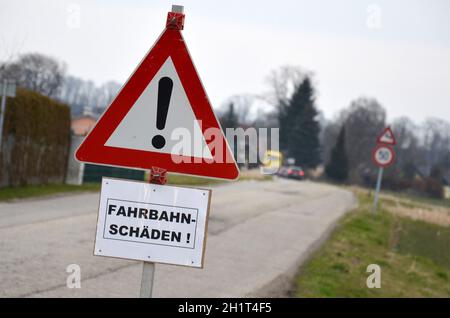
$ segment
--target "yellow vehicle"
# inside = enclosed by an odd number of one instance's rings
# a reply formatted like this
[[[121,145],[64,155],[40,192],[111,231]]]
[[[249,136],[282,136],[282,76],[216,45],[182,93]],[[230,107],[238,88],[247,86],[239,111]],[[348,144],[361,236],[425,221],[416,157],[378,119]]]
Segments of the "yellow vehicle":
[[[281,152],[272,150],[267,150],[264,155],[260,169],[262,174],[275,174],[282,165],[283,161],[283,155]]]

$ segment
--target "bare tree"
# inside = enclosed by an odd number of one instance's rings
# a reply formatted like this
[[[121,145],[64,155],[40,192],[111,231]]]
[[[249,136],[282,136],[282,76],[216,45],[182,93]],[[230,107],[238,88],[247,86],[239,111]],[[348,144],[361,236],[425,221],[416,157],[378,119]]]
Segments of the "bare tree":
[[[346,148],[348,152],[349,168],[350,166],[349,177],[352,182],[359,182],[364,175],[369,171],[375,171],[371,159],[371,153],[378,135],[382,131],[385,126],[386,116],[386,110],[374,99],[362,97],[352,101],[350,107],[341,114],[345,122],[346,136]]]
[[[433,166],[439,165],[442,166],[450,166],[450,163],[447,162],[450,152],[450,123],[438,118],[428,118],[422,125],[424,159],[425,163],[422,167],[425,174],[429,175]]]
[[[326,122],[323,127],[321,138],[322,150],[322,158],[324,163],[329,163],[331,155],[331,152],[335,144],[336,144],[339,133],[342,127],[342,123],[340,123],[337,119],[332,121]]]
[[[80,79],[72,76],[66,76],[63,81],[63,83],[58,98],[63,101],[64,101],[70,105],[76,105],[81,104],[81,88],[84,82]]]
[[[269,87],[269,91],[266,95],[266,99],[273,105],[277,107],[282,107],[286,105],[289,101],[291,97],[297,86],[301,84],[307,75],[311,77],[312,73],[304,70],[300,66],[285,65],[276,70],[272,70],[268,77],[267,76],[266,81]]]
[[[393,121],[392,125],[392,129],[397,142],[395,149],[397,157],[396,162],[397,169],[402,173],[399,175],[408,179],[412,179],[417,171],[419,165],[422,158],[422,153],[419,145],[419,141],[417,133],[418,128],[408,117],[401,117]]]
[[[98,105],[96,106],[100,107],[104,107],[103,108],[109,105],[118,93],[121,87],[120,84],[114,81],[109,81],[100,86],[100,90],[102,98]]]
[[[62,84],[66,69],[65,64],[53,58],[37,53],[27,53],[19,56],[15,61],[8,63],[4,63],[1,68],[3,69],[3,76],[15,80],[18,85],[43,94],[50,97],[56,97]]]
[[[121,86],[117,82],[111,81],[105,83],[100,86],[96,86],[94,82],[90,81],[86,81],[76,77],[68,76],[64,78],[58,99],[66,103],[71,106],[73,115],[79,115],[88,109],[95,114],[100,114],[112,101],[117,94]]]
[[[229,110],[229,104],[233,104],[234,113],[236,114],[237,120],[239,125],[250,125],[254,119],[251,115],[254,110],[253,108],[255,105],[256,98],[249,94],[242,94],[240,95],[235,95],[228,98],[223,105],[219,111],[220,117]]]

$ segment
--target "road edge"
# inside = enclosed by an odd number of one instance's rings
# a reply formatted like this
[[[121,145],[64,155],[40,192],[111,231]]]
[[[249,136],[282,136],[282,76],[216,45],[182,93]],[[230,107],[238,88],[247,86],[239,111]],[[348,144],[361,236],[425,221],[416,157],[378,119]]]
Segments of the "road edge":
[[[349,208],[339,217],[328,225],[324,232],[316,239],[288,270],[284,273],[277,276],[257,290],[246,294],[245,297],[252,298],[290,298],[295,297],[296,283],[295,279],[302,268],[314,253],[329,239],[339,223],[347,214],[358,207],[358,202],[357,198],[353,192],[348,190],[344,190],[349,192],[352,196],[352,201],[349,205]]]

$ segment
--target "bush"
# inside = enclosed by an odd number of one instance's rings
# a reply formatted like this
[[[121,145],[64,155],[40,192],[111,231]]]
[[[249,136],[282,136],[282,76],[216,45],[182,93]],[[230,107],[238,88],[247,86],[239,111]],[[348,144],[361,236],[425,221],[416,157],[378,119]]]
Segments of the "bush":
[[[438,180],[434,178],[430,177],[429,177],[424,180],[424,184],[425,188],[424,187],[424,192],[430,196],[431,198],[442,199],[444,198],[444,188],[442,183]]]
[[[332,150],[331,155],[330,162],[326,165],[325,170],[327,176],[334,180],[339,182],[343,182],[347,180],[348,176],[348,160],[345,147],[345,126],[343,126],[340,132],[335,145]]]
[[[389,176],[384,177],[382,181],[382,184],[384,189],[388,189],[394,191],[403,191],[408,189],[412,187],[413,183],[412,181],[405,178],[401,178],[393,176]]]
[[[16,98],[8,98],[6,107],[0,163],[0,184],[10,186],[34,184],[59,183],[64,182],[67,168],[67,164],[70,142],[70,108],[38,93],[23,89],[18,89]]]

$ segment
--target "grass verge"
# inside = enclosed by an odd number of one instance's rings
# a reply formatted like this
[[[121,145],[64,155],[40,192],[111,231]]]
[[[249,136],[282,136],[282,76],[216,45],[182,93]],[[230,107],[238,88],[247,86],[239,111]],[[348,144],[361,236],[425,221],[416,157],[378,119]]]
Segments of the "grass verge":
[[[312,257],[300,270],[296,283],[296,297],[450,297],[450,228],[398,216],[389,212],[389,207],[382,208],[376,216],[372,215],[370,211],[372,200],[366,195],[358,193],[359,207],[344,217],[331,237]],[[381,268],[381,289],[369,289],[366,284],[366,280],[369,275],[366,271],[368,264],[378,264]]]
[[[382,193],[386,195],[389,195],[395,197],[399,199],[407,199],[408,201],[412,201],[413,205],[415,203],[428,205],[432,205],[441,206],[446,208],[450,208],[450,199],[438,199],[421,196],[406,194],[408,193],[401,193],[389,191],[383,191]]]
[[[56,184],[33,186],[18,187],[0,188],[0,201],[7,201],[11,200],[45,196],[57,194],[75,192],[98,191],[100,190],[100,183],[90,183],[77,186],[79,185]],[[195,186],[200,186],[217,184],[227,182],[223,180],[189,176],[183,175],[169,174],[168,179],[168,184],[172,185]],[[262,181],[272,180],[271,176],[260,175],[253,172],[251,173],[243,172],[237,181],[253,180]]]
[[[78,186],[79,185],[56,184],[34,186],[16,187],[0,188],[0,201],[6,201],[15,199],[19,199],[35,197],[39,197],[57,194],[73,192],[98,191],[100,190],[100,184],[91,183]]]
[[[210,185],[215,184],[222,183],[225,182],[219,179],[212,179],[200,177],[196,177],[183,175],[169,174],[167,184],[172,185],[178,185],[195,186]]]

